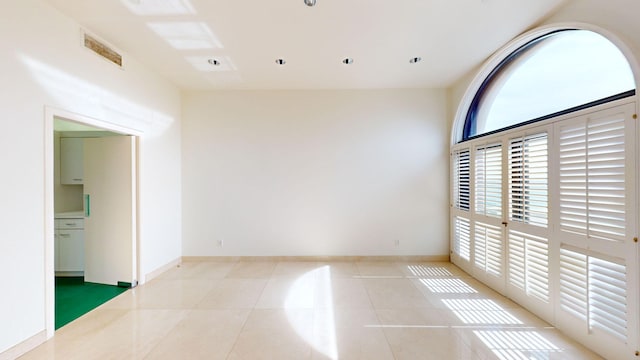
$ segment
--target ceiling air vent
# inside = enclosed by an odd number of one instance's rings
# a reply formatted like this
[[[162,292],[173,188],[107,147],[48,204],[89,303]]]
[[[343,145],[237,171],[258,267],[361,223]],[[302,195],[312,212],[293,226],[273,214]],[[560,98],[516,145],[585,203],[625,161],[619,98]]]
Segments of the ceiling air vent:
[[[121,67],[122,67],[122,56],[118,53],[94,37],[86,33],[83,33],[83,42],[84,46],[109,61]]]

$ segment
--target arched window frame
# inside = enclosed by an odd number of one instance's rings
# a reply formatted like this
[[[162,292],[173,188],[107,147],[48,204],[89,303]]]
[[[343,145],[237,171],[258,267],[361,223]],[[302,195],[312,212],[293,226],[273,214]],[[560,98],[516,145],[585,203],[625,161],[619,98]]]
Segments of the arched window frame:
[[[451,146],[470,139],[468,135],[471,128],[467,123],[468,116],[473,115],[471,111],[477,112],[479,103],[482,98],[483,91],[500,72],[500,70],[516,59],[521,51],[556,33],[569,30],[585,30],[597,33],[612,42],[623,54],[627,59],[633,73],[635,81],[635,88],[638,89],[640,76],[640,68],[633,52],[617,35],[605,29],[586,23],[562,23],[546,25],[530,31],[521,35],[510,42],[491,56],[472,80],[461,98],[454,118],[451,135]],[[555,113],[544,117],[517,124],[506,129],[524,125],[531,122],[539,121],[559,115]],[[483,134],[481,136],[505,130],[501,129]],[[638,90],[633,97],[638,98]],[[612,100],[607,98],[603,102]],[[568,109],[574,111],[576,109]]]
[[[560,32],[573,30],[577,29],[559,29],[537,37],[520,46],[515,50],[510,53],[495,66],[480,85],[473,98],[470,105],[465,118],[462,137],[462,140],[467,140],[472,138],[475,132],[476,120],[482,100],[491,84],[509,67],[509,65],[522,56],[530,49],[551,36]]]

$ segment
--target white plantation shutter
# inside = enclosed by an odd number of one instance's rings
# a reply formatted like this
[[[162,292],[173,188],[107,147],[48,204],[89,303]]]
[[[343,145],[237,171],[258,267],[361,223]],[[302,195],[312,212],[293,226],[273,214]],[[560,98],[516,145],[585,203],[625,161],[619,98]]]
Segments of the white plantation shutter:
[[[509,231],[508,240],[508,266],[509,272],[508,277],[510,284],[524,291],[526,290],[526,280],[525,282],[526,274],[525,245],[525,240],[522,236],[517,236],[513,231]]]
[[[585,235],[587,231],[587,199],[586,195],[587,187],[586,158],[586,127],[582,121],[580,123],[564,125],[560,127],[559,136],[559,174],[560,204],[559,208],[560,214],[560,228],[564,231]]]
[[[615,262],[609,261],[595,257],[589,257],[589,320],[590,329],[599,329],[618,338],[623,341],[627,341],[627,293],[626,268],[621,259]]]
[[[625,232],[625,131],[624,116],[601,119],[589,122],[587,129],[587,142],[588,216],[589,232],[591,236],[620,241],[624,241]]]
[[[500,218],[502,215],[502,149],[501,144],[494,144],[476,148],[475,157],[475,172],[474,176],[475,186],[475,211],[478,214]]]
[[[486,224],[476,222],[474,225],[474,236],[473,240],[474,248],[474,260],[475,264],[479,269],[486,270],[486,262],[487,240],[487,234]]]
[[[583,254],[563,248],[560,248],[560,290],[559,299],[561,308],[579,319],[586,321],[587,317],[587,256]]]
[[[623,242],[625,238],[626,221],[625,184],[625,120],[624,113],[597,119],[580,119],[569,124],[560,126],[559,137],[560,213],[560,230],[603,240]]]
[[[581,320],[591,330],[601,331],[626,342],[628,334],[628,324],[626,267],[622,259],[613,260],[606,260],[596,255],[587,255],[578,250],[572,250],[565,248],[560,249],[560,303],[561,309]]]
[[[548,160],[547,133],[543,133],[515,138],[509,141],[508,163],[509,201],[509,216],[510,220],[528,224],[546,227],[548,222]]]
[[[510,230],[508,236],[509,255],[508,262],[509,275],[508,276],[510,284],[524,291],[527,295],[538,299],[544,302],[549,302],[549,257],[548,240],[544,238],[516,231]]]
[[[458,151],[453,154],[453,199],[454,207],[461,210],[469,210],[470,206],[470,153],[468,149]]]
[[[470,220],[462,217],[456,216],[454,220],[454,252],[462,258],[466,260],[470,260],[471,227]]]
[[[546,121],[470,140],[456,146],[465,147],[454,161],[453,168],[458,169],[452,181],[456,193],[460,194],[459,208],[452,209],[452,229],[454,252],[461,256],[451,257],[454,262],[468,267],[470,272],[481,281],[511,298],[607,358],[628,358],[640,350],[640,264],[639,246],[632,240],[637,236],[639,217],[637,140],[640,132],[633,117],[637,105],[631,99],[624,99]]]
[[[480,222],[476,222],[474,225],[474,239],[475,249],[474,247],[475,264],[477,267],[494,276],[500,276],[502,272],[502,255],[503,251],[502,246],[502,236],[501,227],[487,224]]]

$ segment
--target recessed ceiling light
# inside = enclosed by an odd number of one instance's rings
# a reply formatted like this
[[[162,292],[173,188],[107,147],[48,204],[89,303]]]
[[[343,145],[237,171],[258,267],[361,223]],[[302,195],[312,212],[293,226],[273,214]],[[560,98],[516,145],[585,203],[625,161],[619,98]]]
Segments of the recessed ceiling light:
[[[415,57],[411,58],[409,62],[413,64],[414,63],[420,62],[423,59],[420,57]]]
[[[276,64],[281,65],[287,64],[286,63],[286,61],[285,60],[280,58],[281,59],[277,59],[276,62]]]
[[[304,2],[307,6],[311,7],[316,5],[316,0],[304,0]]]
[[[351,58],[345,58],[342,62],[347,65],[351,64],[355,61]]]
[[[208,62],[210,64],[216,66],[220,65],[220,61],[216,59],[209,59]]]

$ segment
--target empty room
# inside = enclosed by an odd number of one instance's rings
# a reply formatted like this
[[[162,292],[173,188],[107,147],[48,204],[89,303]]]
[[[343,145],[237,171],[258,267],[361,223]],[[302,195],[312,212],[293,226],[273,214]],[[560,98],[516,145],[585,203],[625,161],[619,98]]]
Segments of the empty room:
[[[640,357],[639,143],[637,84],[640,77],[640,4],[630,0],[492,0],[450,1],[280,0],[257,2],[219,0],[21,0],[0,5],[1,121],[0,147],[5,174],[0,193],[0,270],[5,275],[0,300],[0,360],[15,359],[636,359]]]

